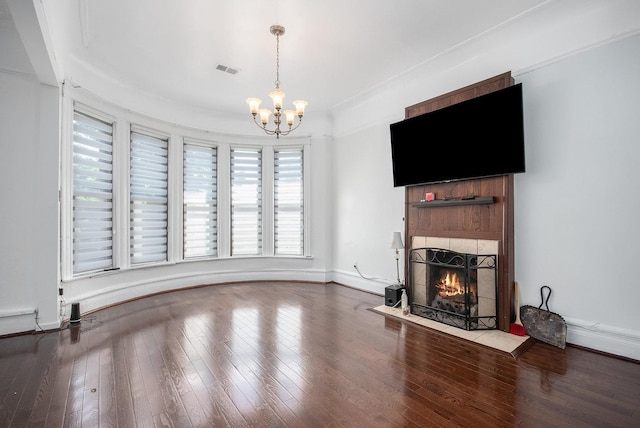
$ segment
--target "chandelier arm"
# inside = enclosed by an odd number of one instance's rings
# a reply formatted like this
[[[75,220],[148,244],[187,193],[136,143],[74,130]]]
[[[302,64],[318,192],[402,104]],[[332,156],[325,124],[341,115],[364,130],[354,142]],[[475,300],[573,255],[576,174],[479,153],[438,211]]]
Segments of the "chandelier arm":
[[[266,128],[266,125],[264,125],[256,120],[256,115],[253,115],[253,120],[256,125],[257,126],[269,135],[274,135],[278,132],[275,130],[270,130]]]
[[[285,136],[299,127],[302,121],[302,118],[298,118],[297,124],[295,126],[291,127],[290,127],[285,131],[281,131],[280,134],[281,135]]]
[[[279,126],[272,130],[267,128],[267,125],[264,125],[256,120],[257,115],[254,115],[253,118],[254,123],[268,135],[275,135],[279,136],[280,135],[285,136],[296,129],[300,126],[302,121],[302,117],[297,116],[298,118],[297,122],[294,126],[290,127],[286,130],[279,130]]]

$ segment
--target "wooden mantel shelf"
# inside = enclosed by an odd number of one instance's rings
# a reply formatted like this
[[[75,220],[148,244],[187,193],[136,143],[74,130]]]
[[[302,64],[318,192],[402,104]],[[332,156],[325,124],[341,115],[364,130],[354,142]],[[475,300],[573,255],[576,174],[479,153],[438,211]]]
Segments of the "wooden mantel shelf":
[[[411,203],[412,206],[420,208],[429,208],[447,206],[468,205],[491,204],[495,203],[496,199],[494,196],[489,196],[485,197],[475,197],[467,199],[460,198],[442,199],[435,200],[429,201],[423,201]]]

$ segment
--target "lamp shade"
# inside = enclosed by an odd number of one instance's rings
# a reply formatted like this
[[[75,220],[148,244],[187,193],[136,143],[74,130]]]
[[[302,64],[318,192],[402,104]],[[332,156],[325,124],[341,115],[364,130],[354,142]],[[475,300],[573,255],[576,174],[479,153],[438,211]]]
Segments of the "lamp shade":
[[[258,113],[259,112],[262,124],[265,125],[268,123],[271,112],[269,109],[259,109]]]
[[[295,100],[293,103],[296,108],[297,115],[301,117],[304,115],[305,108],[308,104],[307,101],[301,100]]]
[[[402,241],[401,234],[401,232],[395,232],[394,231],[391,246],[392,249],[400,250],[398,249],[404,249],[404,245]]]
[[[250,113],[254,115],[258,113],[260,104],[262,103],[261,99],[257,98],[247,98],[246,102],[249,104],[250,108]]]
[[[273,101],[274,109],[279,110],[281,109],[283,104],[283,100],[285,96],[285,93],[278,88],[280,87],[276,87],[269,95],[272,99]]]

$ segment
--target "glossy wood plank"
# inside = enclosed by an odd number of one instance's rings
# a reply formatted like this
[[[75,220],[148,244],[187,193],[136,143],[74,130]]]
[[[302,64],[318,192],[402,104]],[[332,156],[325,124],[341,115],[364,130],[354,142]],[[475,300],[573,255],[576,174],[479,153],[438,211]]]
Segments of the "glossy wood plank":
[[[175,427],[279,427],[374,426],[386,427],[583,426],[640,427],[640,364],[571,347],[563,350],[538,342],[516,360],[509,355],[369,310],[383,302],[383,297],[333,284],[271,283],[266,282],[209,286],[152,296],[83,315],[80,325],[49,333],[0,338],[0,427],[44,426]]]

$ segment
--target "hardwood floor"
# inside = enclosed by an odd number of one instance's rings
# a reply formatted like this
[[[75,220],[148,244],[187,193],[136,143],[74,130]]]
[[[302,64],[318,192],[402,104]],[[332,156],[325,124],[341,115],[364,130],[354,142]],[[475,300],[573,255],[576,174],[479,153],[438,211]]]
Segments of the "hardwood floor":
[[[298,283],[250,283],[203,287],[154,296],[118,305],[83,317],[80,325],[49,333],[0,338],[0,427],[116,426],[121,427],[158,427],[254,426],[258,427],[395,426],[545,427],[549,426],[640,427],[640,364],[568,347],[565,351],[539,342],[518,358],[368,310],[382,303],[385,298],[341,286]]]

